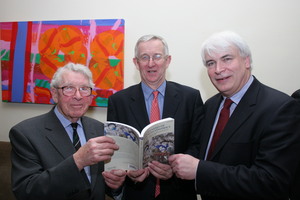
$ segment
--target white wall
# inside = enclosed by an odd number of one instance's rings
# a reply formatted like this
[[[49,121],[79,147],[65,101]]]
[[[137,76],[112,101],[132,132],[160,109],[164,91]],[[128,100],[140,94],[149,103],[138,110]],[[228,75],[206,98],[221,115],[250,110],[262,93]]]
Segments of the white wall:
[[[163,36],[168,42],[172,59],[168,72],[168,80],[176,81],[200,89],[204,100],[216,93],[207,76],[206,71],[201,62],[200,51],[201,44],[208,36],[217,31],[226,30],[234,30],[245,38],[253,52],[254,69],[253,73],[260,81],[284,92],[290,95],[294,91],[300,87],[300,61],[298,53],[300,45],[300,0],[226,0],[154,0],[150,1],[140,0],[109,0],[105,1],[97,0],[53,0],[49,1],[31,0],[22,1],[18,0],[0,0],[0,22],[13,21],[62,20],[77,19],[108,19],[123,18],[125,22],[125,87],[140,82],[139,75],[132,62],[134,45],[137,39],[142,35],[151,33]],[[13,103],[6,103],[0,102],[0,140],[8,141],[8,132],[13,125],[29,117],[38,115],[50,111],[51,105],[36,105]],[[88,115],[102,121],[106,121],[106,108],[90,108]]]

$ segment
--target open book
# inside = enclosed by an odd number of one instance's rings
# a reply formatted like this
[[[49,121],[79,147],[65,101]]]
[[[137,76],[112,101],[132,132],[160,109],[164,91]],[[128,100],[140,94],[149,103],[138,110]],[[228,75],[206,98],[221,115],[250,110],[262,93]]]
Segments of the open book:
[[[158,161],[162,163],[167,163],[169,155],[174,153],[174,118],[165,118],[152,123],[146,126],[140,134],[134,127],[122,123],[109,121],[105,123],[104,128],[104,135],[108,136],[113,138],[119,146],[119,150],[115,151],[110,161],[105,162],[105,170],[109,171],[113,169],[134,170],[145,168],[149,162],[154,160]]]

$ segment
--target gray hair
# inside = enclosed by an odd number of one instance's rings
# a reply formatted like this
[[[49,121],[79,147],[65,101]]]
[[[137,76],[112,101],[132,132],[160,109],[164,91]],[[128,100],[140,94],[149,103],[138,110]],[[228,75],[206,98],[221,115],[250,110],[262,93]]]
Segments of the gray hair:
[[[81,64],[80,64],[69,63],[64,66],[57,69],[57,70],[53,76],[52,81],[51,79],[50,87],[56,88],[57,87],[62,83],[62,74],[68,71],[70,71],[77,72],[82,74],[87,78],[88,78],[90,88],[91,86],[93,89],[95,84],[93,82],[92,73],[89,68]]]
[[[140,38],[137,42],[135,46],[135,57],[137,58],[139,56],[138,47],[141,42],[146,42],[152,40],[160,40],[163,44],[164,49],[164,53],[165,55],[169,55],[169,52],[168,45],[164,38],[161,37],[156,35],[151,35],[152,34],[148,35],[145,35]]]
[[[250,59],[250,66],[252,63],[252,57],[251,52],[249,47],[242,37],[234,32],[230,31],[225,31],[217,33],[214,34],[206,40],[204,42],[202,45],[201,51],[202,61],[204,65],[206,65],[205,56],[207,53],[210,57],[214,53],[218,53],[223,52],[229,49],[230,47],[235,46],[238,50],[240,55],[244,58],[249,57]]]

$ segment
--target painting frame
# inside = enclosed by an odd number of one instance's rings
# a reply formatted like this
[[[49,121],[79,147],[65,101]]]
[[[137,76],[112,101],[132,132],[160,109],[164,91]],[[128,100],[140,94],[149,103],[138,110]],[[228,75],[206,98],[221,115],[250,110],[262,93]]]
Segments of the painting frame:
[[[2,89],[2,102],[9,102],[43,104],[54,104],[50,91],[50,81],[57,68],[61,67],[70,62],[82,64],[88,67],[92,71],[95,88],[93,92],[94,97],[91,106],[106,107],[109,96],[124,88],[124,43],[125,19],[88,19],[86,20],[65,20],[43,21],[0,22],[0,45]]]

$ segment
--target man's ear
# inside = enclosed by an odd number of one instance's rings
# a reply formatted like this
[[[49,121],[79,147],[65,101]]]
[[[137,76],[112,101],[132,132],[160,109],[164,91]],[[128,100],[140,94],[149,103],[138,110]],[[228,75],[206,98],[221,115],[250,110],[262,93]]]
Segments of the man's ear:
[[[250,69],[251,67],[250,57],[248,55],[245,59],[245,64],[247,69]]]
[[[140,70],[139,67],[137,58],[133,58],[133,62],[135,65],[137,70]]]
[[[171,59],[172,59],[171,55],[168,55],[166,59],[168,60],[166,60],[167,64],[166,65],[168,69],[170,62],[171,64]]]
[[[56,103],[58,102],[58,90],[55,88],[51,87],[50,90],[53,101]]]

